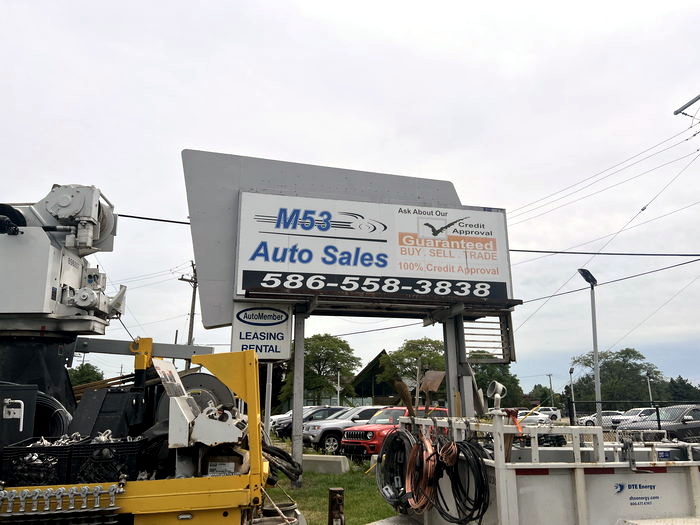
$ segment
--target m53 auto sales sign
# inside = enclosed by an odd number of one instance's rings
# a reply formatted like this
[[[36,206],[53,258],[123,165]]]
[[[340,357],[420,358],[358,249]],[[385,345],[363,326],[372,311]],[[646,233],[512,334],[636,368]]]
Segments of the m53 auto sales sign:
[[[238,295],[251,291],[306,295],[391,297],[402,298],[440,297],[457,302],[479,299],[501,301],[512,298],[505,211],[500,209],[476,208],[451,209],[286,196],[252,193],[241,193],[236,289]]]

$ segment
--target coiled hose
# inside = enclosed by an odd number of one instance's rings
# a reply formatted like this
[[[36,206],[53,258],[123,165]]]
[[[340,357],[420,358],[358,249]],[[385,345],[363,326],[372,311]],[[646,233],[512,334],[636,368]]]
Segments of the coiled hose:
[[[386,435],[381,449],[378,456],[375,472],[376,483],[382,497],[397,511],[404,514],[408,513],[410,507],[406,493],[406,474],[409,455],[416,441],[412,434],[403,429],[397,428]]]
[[[293,481],[297,481],[302,474],[302,466],[297,462],[293,458],[290,454],[281,448],[263,443],[262,448],[262,455],[269,461],[270,467],[270,477],[267,482],[271,485],[275,485],[280,473],[283,474]]]
[[[34,436],[60,436],[68,433],[68,429],[72,419],[71,415],[57,399],[38,390],[37,395],[34,422]]]
[[[419,513],[431,508],[435,493],[435,488],[440,477],[436,475],[437,469],[438,457],[430,440],[421,435],[413,446],[410,453],[407,466],[406,479],[406,491],[408,498],[408,502],[412,509]]]
[[[432,502],[435,509],[445,521],[458,524],[465,524],[475,522],[481,523],[490,503],[490,494],[487,470],[483,460],[490,456],[476,440],[453,442],[443,438],[438,440],[437,444],[440,467],[436,475],[434,484],[435,490],[435,497]],[[437,482],[443,475],[449,478],[456,514],[452,514],[448,509],[448,504],[440,486]]]

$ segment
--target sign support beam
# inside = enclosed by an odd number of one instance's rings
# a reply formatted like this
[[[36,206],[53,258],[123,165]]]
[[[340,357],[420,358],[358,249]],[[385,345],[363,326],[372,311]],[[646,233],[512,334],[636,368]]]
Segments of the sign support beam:
[[[303,447],[302,437],[304,389],[304,370],[305,336],[304,332],[307,315],[298,314],[294,314],[294,363],[293,386],[292,441],[292,455],[294,460],[300,464],[303,462]],[[297,480],[292,482],[292,488],[301,488],[302,484],[302,475]]]

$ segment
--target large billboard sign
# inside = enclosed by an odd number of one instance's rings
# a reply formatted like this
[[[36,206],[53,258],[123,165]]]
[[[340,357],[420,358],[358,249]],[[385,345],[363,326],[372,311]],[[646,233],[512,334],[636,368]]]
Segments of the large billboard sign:
[[[324,199],[242,192],[239,207],[239,230],[237,260],[236,295],[240,297],[247,293],[304,294],[409,299],[427,298],[458,302],[481,300],[505,301],[512,298],[505,212],[500,209],[476,208],[447,208]]]

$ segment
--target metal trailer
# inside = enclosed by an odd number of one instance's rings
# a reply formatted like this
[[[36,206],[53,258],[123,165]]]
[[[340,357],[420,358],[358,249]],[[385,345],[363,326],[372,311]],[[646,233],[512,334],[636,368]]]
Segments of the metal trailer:
[[[521,431],[515,426],[506,424],[506,416],[496,413],[491,424],[465,418],[400,418],[401,427],[428,436],[440,427],[445,428],[456,442],[471,436],[489,434],[493,440],[493,458],[484,460],[488,470],[491,504],[483,520],[483,525],[538,525],[545,524],[576,525],[614,525],[648,523],[700,524],[700,444],[670,442],[604,443],[602,428],[548,425],[522,428],[522,435],[530,437],[531,447],[513,448],[505,446]],[[570,435],[570,444],[564,447],[542,447],[538,445],[538,436],[559,434]],[[440,525],[448,523],[432,508],[423,515],[425,525]],[[452,496],[445,477],[438,480],[448,499]]]

